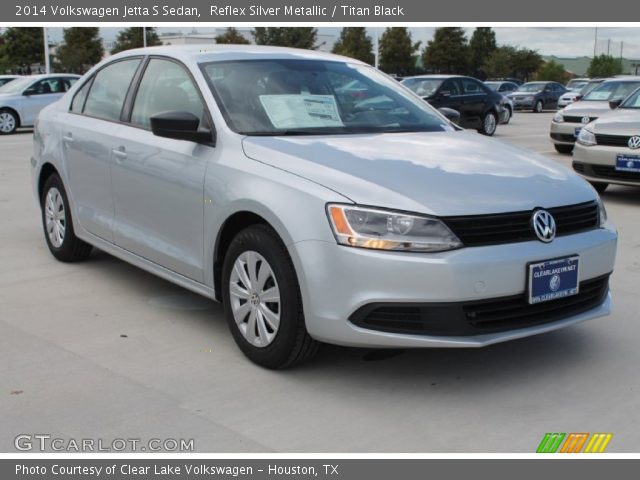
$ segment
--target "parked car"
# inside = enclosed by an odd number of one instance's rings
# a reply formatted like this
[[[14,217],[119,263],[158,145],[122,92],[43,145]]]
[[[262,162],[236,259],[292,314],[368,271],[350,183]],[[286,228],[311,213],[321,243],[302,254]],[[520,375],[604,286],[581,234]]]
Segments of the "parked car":
[[[71,74],[54,74],[50,75],[37,75],[19,78],[0,87],[0,134],[10,134],[15,132],[17,128],[33,126],[35,119],[42,108],[60,99],[80,76]]]
[[[312,357],[320,342],[367,347],[477,347],[554,330],[610,313],[608,278],[614,267],[617,235],[592,187],[570,171],[543,156],[464,131],[404,87],[364,62],[315,51],[252,46],[190,45],[129,50],[107,58],[84,76],[65,97],[41,111],[34,133],[32,169],[34,191],[40,205],[45,242],[54,257],[67,263],[87,258],[93,246],[195,292],[222,302],[233,337],[248,359],[268,368],[282,368]],[[392,108],[362,108],[359,98],[336,97],[334,90],[355,80],[367,85],[369,98],[386,97]]]
[[[617,100],[610,101],[610,106],[613,110],[602,115],[582,128],[578,136],[573,156],[573,169],[593,184],[597,191],[604,192],[610,183],[625,185],[640,186],[640,87],[623,101]]]
[[[518,89],[518,84],[508,81],[485,81],[484,84],[492,90],[503,95],[503,112],[500,119],[500,124],[508,124],[513,115],[514,109],[513,101],[507,96]]]
[[[0,75],[0,87],[10,82],[19,78],[21,78],[21,76],[17,75]]]
[[[604,81],[606,79],[591,79],[584,85],[579,89],[573,89],[567,92],[560,97],[558,101],[558,109],[561,109],[572,103],[581,99],[588,93]]]
[[[500,119],[503,115],[504,107],[501,94],[493,91],[478,80],[470,77],[450,75],[426,75],[406,78],[400,82],[436,108],[449,108],[460,112],[460,125],[466,128],[472,128],[485,135],[490,136],[494,134]]]
[[[561,95],[566,93],[567,89],[562,85],[556,82],[550,82],[538,81],[536,82],[529,82],[520,86],[517,91],[513,92],[509,96],[513,102],[516,109],[529,109],[534,112],[539,113],[546,109],[552,109],[557,107],[558,100]]]
[[[587,78],[576,78],[569,80],[566,85],[565,84],[567,90],[574,90],[578,91],[582,89],[591,79]]]
[[[550,138],[556,150],[560,153],[572,153],[575,140],[583,126],[597,119],[600,115],[609,111],[609,101],[614,100],[622,100],[640,86],[640,77],[625,76],[607,79],[581,98],[579,102],[574,102],[555,114],[550,125]]]

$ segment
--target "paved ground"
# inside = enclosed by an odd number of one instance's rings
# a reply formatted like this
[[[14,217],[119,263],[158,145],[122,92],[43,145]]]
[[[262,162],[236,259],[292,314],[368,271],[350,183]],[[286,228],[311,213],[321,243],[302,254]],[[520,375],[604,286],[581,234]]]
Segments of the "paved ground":
[[[397,352],[375,352],[326,346],[314,362],[292,371],[270,372],[249,364],[235,347],[217,305],[99,252],[84,264],[66,265],[52,260],[41,235],[38,210],[31,195],[28,164],[31,136],[28,132],[0,139],[0,448],[1,452],[13,452],[13,436],[23,433],[43,433],[64,438],[102,438],[109,444],[113,438],[194,438],[197,451],[304,452],[532,452],[545,432],[614,432],[610,452],[639,452],[640,443],[640,375],[639,283],[640,279],[640,189],[613,187],[603,196],[610,215],[619,227],[621,238],[617,268],[612,281],[616,312],[612,316],[558,332],[479,350],[428,350]],[[551,114],[517,113],[511,125],[501,127],[497,137],[547,154],[566,165],[571,157],[556,155],[546,136]]]

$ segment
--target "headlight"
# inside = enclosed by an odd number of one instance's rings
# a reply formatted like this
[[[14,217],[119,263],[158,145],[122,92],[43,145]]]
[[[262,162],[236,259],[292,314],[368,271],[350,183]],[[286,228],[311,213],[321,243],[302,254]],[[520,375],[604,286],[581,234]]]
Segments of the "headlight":
[[[558,112],[554,115],[553,120],[553,121],[557,123],[561,123],[564,122],[564,118],[562,114],[559,112]]]
[[[598,197],[599,215],[599,225],[601,228],[604,227],[607,221],[608,216],[604,205],[601,199],[599,198]]]
[[[581,129],[579,134],[577,138],[577,142],[585,146],[592,146],[597,144],[595,136],[592,131],[588,129],[588,126],[586,126]]]
[[[349,246],[383,250],[426,252],[436,252],[454,249],[462,246],[461,242],[442,221],[434,218],[378,209],[334,204],[328,204],[327,210],[333,232],[339,244]]]

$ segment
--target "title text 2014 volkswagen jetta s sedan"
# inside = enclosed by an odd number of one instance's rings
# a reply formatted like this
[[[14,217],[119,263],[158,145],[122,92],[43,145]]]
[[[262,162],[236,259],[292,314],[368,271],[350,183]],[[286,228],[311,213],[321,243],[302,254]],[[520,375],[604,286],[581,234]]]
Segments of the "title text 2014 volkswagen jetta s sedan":
[[[45,239],[52,254],[61,261],[81,261],[96,247],[187,288],[223,302],[234,341],[252,361],[270,368],[285,367],[311,357],[320,342],[369,347],[477,347],[548,331],[609,313],[608,279],[613,269],[617,236],[593,188],[571,171],[541,156],[462,130],[406,88],[366,64],[334,55],[280,48],[188,46],[134,50],[111,57],[87,73],[61,101],[43,111],[36,126],[32,166],[35,192],[41,204]]]

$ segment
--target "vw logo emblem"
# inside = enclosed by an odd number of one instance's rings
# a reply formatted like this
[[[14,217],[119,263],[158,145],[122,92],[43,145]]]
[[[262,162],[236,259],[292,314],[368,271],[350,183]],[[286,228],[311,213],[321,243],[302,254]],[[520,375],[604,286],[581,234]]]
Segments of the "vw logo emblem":
[[[628,147],[631,149],[636,149],[640,148],[640,136],[633,136],[629,138],[628,143]]]
[[[552,215],[545,210],[536,210],[532,217],[532,226],[539,240],[546,243],[552,242],[556,234],[556,224]]]
[[[554,292],[558,291],[561,281],[560,277],[557,273],[551,277],[549,284],[550,289]]]
[[[590,122],[590,117],[586,116],[584,116],[583,118],[582,116],[581,123],[586,125],[587,124]]]

